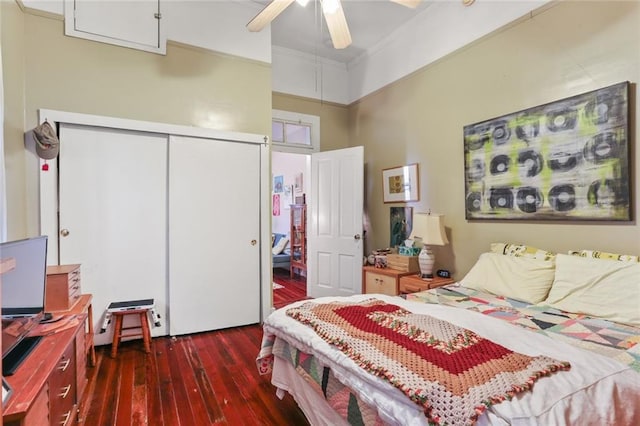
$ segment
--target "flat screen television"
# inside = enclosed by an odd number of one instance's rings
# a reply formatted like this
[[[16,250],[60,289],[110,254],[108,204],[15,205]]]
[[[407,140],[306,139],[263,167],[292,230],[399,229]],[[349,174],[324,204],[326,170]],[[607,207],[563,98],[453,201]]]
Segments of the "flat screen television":
[[[2,358],[24,339],[34,326],[38,324],[44,313],[46,281],[47,236],[39,236],[21,240],[0,243],[0,259],[14,258],[15,267],[1,276],[1,291],[0,295],[2,322]]]

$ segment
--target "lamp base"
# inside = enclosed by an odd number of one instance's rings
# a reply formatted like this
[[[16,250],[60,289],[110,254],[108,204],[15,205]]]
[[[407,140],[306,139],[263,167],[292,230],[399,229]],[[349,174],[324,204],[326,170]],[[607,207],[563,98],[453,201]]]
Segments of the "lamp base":
[[[433,253],[430,248],[425,244],[418,257],[418,259],[420,270],[420,275],[422,279],[433,279],[433,269],[435,261],[435,257]]]

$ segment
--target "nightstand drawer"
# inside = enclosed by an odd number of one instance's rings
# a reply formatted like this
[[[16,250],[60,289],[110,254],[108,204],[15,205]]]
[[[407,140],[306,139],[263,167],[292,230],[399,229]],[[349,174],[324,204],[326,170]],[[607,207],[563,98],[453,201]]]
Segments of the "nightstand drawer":
[[[368,272],[366,272],[365,277],[366,287],[365,291],[367,294],[372,293],[377,293],[389,295],[397,295],[397,279],[392,276],[385,275]]]
[[[410,275],[401,277],[399,281],[399,293],[413,293],[427,290],[454,283],[454,280],[450,278],[433,277],[432,279],[428,280],[420,278],[417,274]]]

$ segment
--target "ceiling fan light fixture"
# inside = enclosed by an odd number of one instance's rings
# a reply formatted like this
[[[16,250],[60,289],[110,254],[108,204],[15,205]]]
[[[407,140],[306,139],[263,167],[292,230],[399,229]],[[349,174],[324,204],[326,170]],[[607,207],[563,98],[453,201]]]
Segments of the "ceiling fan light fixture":
[[[306,6],[309,2],[309,0],[295,0],[300,6],[305,7],[306,7]]]
[[[322,8],[324,13],[327,14],[332,14],[336,12],[339,9],[340,5],[340,0],[322,0]]]

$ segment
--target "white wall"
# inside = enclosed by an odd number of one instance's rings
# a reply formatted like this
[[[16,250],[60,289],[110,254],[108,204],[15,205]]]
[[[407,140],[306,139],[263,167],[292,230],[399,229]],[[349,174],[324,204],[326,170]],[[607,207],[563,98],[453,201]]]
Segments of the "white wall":
[[[293,196],[300,196],[306,192],[308,172],[307,173],[308,155],[277,152],[272,152],[272,176],[284,176],[284,185],[294,185],[296,173],[303,173],[303,192],[297,193],[292,188]],[[286,234],[290,234],[290,211],[291,195],[287,200],[287,196],[284,192],[280,194],[280,216],[272,216],[272,232]]]

